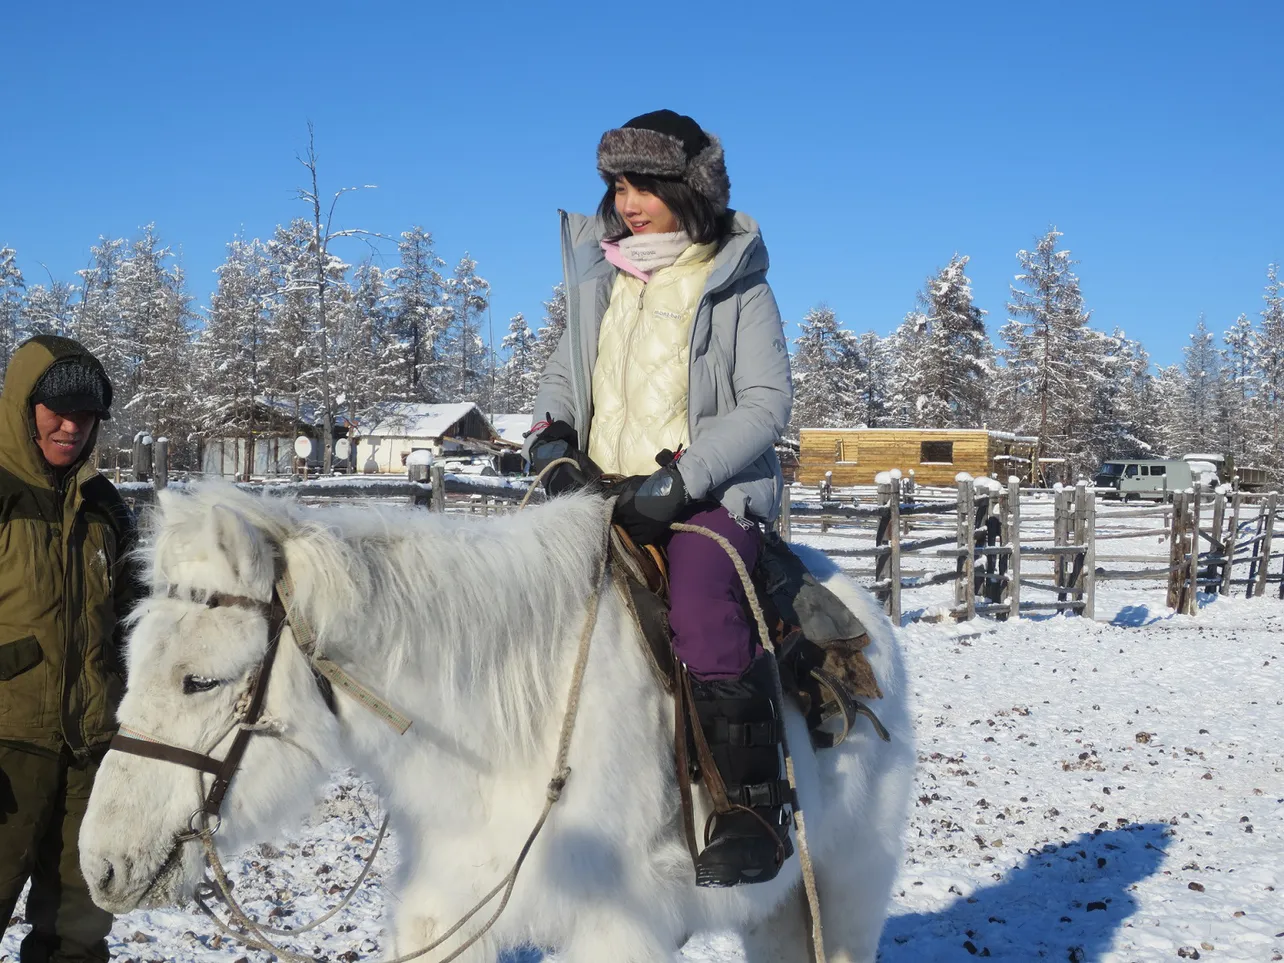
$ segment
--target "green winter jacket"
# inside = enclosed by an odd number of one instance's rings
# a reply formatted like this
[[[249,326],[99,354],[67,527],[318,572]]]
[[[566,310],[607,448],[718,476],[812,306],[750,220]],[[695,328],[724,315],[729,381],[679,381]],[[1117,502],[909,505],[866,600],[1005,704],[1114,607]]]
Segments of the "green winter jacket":
[[[99,432],[96,425],[81,460],[58,481],[37,448],[30,395],[42,375],[56,361],[76,354],[103,370],[77,341],[42,335],[21,346],[11,358],[0,395],[0,741],[33,745],[58,752],[64,745],[81,757],[109,741],[115,730],[115,712],[123,687],[123,662],[116,626],[136,597],[138,584],[126,555],[137,537],[133,517],[113,485],[88,462]]]

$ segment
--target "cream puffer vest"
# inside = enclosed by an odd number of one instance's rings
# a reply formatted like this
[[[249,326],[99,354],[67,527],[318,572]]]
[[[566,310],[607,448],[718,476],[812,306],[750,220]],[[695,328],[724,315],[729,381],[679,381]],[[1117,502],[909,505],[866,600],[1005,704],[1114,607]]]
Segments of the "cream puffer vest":
[[[694,314],[712,270],[715,244],[692,244],[671,266],[655,270],[648,282],[621,270],[614,281],[609,305],[600,326],[597,361],[592,378],[594,409],[591,427],[589,455],[604,472],[628,475],[648,475],[656,470],[655,455],[665,447],[675,451],[689,442],[688,406],[690,333]]]

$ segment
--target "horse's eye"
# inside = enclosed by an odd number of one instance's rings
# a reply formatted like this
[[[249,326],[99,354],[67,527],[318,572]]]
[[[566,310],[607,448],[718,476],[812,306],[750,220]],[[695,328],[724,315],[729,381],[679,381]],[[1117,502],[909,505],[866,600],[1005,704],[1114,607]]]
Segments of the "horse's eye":
[[[220,680],[194,675],[186,675],[183,680],[183,688],[184,694],[192,694],[209,691],[221,684]]]

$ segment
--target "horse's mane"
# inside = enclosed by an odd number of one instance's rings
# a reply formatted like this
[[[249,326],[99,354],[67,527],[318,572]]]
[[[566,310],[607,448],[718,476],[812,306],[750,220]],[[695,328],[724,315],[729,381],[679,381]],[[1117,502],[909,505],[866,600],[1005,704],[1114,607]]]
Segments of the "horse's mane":
[[[602,560],[610,504],[596,496],[568,496],[517,513],[485,519],[445,515],[394,506],[308,506],[290,498],[251,495],[226,484],[202,484],[164,502],[152,535],[152,583],[165,582],[168,557],[199,535],[217,509],[230,509],[261,535],[265,551],[282,553],[296,591],[296,607],[308,617],[319,638],[319,649],[356,671],[411,713],[424,698],[443,701],[434,718],[475,718],[477,699],[489,700],[483,715],[505,722],[491,737],[520,752],[530,748],[539,734],[533,730],[554,693],[569,625],[577,624]]]

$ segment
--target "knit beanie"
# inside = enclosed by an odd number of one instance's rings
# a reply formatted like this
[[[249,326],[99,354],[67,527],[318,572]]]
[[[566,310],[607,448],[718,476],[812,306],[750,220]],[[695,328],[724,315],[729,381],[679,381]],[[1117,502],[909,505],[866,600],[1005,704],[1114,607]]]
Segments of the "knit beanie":
[[[597,157],[599,174],[609,183],[622,174],[634,173],[682,181],[711,202],[719,215],[725,213],[729,204],[730,184],[726,169],[723,149],[718,138],[704,131],[691,117],[668,110],[659,110],[635,117],[620,128],[606,131],[599,144]]]
[[[98,369],[83,359],[69,356],[52,364],[37,382],[30,398],[32,404],[41,404],[60,414],[85,411],[94,413],[103,419],[109,419],[112,396],[112,388],[109,382]]]

